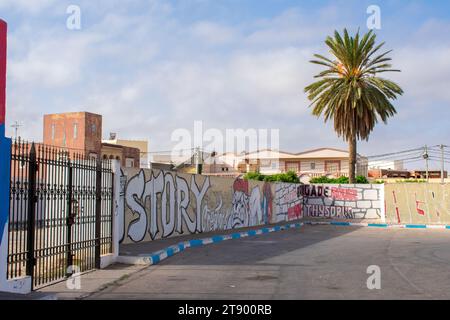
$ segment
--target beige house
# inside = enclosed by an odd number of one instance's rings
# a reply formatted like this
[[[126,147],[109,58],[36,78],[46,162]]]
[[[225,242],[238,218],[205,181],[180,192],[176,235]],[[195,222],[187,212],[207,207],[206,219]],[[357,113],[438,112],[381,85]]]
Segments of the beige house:
[[[141,168],[149,168],[148,147],[148,141],[146,140],[128,140],[118,139],[116,134],[111,132],[109,140],[103,140],[102,143],[110,145],[110,146],[115,145],[119,145],[131,148],[135,148],[140,150],[140,164],[139,164]]]
[[[239,164],[243,159],[242,155],[241,158],[233,153],[226,153],[219,155],[211,154],[203,160],[203,174],[207,175],[216,176],[228,176],[237,177],[242,173],[238,169]]]

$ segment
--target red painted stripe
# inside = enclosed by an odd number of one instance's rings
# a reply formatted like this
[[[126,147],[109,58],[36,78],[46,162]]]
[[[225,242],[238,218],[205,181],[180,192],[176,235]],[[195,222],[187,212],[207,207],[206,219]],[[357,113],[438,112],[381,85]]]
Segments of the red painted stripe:
[[[0,125],[4,124],[5,120],[6,106],[6,68],[7,54],[6,56],[7,50],[7,23],[0,19]]]
[[[399,225],[401,222],[401,220],[398,207],[396,207],[396,212]]]

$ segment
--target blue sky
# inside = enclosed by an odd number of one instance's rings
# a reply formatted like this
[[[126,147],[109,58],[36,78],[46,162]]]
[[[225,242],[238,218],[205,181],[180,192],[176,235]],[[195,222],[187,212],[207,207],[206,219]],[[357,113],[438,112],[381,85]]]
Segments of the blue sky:
[[[247,0],[137,0],[131,1],[109,0],[0,0],[0,17],[9,23],[8,99],[7,126],[16,120],[22,121],[21,136],[40,141],[42,133],[42,115],[46,113],[86,110],[104,115],[104,137],[111,131],[118,132],[121,138],[149,138],[151,150],[169,150],[173,145],[169,137],[176,128],[192,129],[194,120],[203,120],[205,128],[280,128],[281,149],[294,152],[325,146],[346,148],[346,144],[334,134],[332,127],[311,116],[303,88],[310,83],[318,69],[307,62],[314,53],[327,53],[322,40],[336,29],[366,30],[367,7],[373,3],[381,7],[382,29],[377,32],[380,41],[387,41],[386,49],[393,49],[394,66],[401,69],[403,73],[390,76],[404,88],[406,94],[395,103],[399,114],[386,125],[381,124],[376,128],[369,141],[360,143],[360,152],[367,155],[391,152],[425,145],[450,144],[450,107],[450,1],[379,1],[343,0],[339,1]],[[80,5],[83,24],[81,30],[74,31],[66,29],[66,7],[71,4]]]

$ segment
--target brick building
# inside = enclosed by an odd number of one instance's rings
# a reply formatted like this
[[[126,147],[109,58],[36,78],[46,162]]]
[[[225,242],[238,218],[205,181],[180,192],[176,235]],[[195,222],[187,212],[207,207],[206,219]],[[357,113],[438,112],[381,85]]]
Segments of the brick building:
[[[120,145],[113,145],[102,142],[102,116],[97,114],[86,112],[75,112],[71,113],[51,114],[44,116],[43,143],[47,145],[78,150],[92,158],[115,159],[121,161],[122,166],[129,167],[139,167],[140,161],[140,150],[136,148],[128,147]]]

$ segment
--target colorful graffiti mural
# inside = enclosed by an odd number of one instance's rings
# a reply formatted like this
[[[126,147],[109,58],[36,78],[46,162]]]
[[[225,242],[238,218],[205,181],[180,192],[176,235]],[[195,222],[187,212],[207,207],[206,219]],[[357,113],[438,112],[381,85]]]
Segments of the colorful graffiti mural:
[[[138,242],[157,239],[186,234],[191,234],[256,226],[271,222],[273,197],[271,185],[257,182],[252,182],[239,179],[235,180],[224,178],[211,177],[153,170],[144,170],[122,169],[123,181],[122,199],[118,200],[116,205],[123,205],[123,234],[121,238],[123,242]]]
[[[275,213],[276,215],[275,222],[289,221],[302,218],[303,195],[298,192],[304,186],[296,184],[279,183],[275,185]]]
[[[334,185],[308,185],[281,183],[273,183],[178,173],[155,170],[122,169],[122,176],[120,180],[121,189],[116,204],[116,211],[122,216],[117,219],[122,234],[121,239],[122,243],[148,241],[182,235],[243,228],[308,218],[339,219],[380,219],[381,215],[380,187],[352,185],[348,186]]]
[[[383,211],[383,185],[353,185],[304,185],[299,187],[299,195],[303,196],[303,217],[335,219],[356,219],[360,220],[369,219],[379,219],[383,220],[384,216]]]

